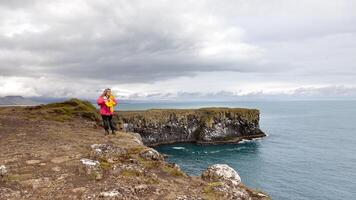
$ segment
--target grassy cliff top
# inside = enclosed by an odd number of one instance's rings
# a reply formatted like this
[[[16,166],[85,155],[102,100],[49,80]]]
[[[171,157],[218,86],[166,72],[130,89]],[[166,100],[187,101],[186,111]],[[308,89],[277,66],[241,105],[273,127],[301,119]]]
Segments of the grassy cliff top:
[[[179,119],[186,119],[190,116],[194,116],[205,121],[209,121],[213,118],[240,118],[249,121],[259,121],[259,110],[255,109],[239,108],[213,107],[207,107],[209,108],[189,109],[152,109],[140,111],[116,111],[115,114],[120,118],[124,118],[134,120],[138,118],[153,122],[159,122],[163,123],[172,117],[175,117]],[[93,106],[89,101],[85,101],[74,98],[63,102],[47,104],[26,108],[29,111],[28,116],[34,118],[40,115],[46,119],[65,122],[64,121],[72,120],[76,117],[79,117],[98,122],[102,119],[101,118],[98,109]]]
[[[100,116],[98,111],[89,101],[85,101],[73,98],[63,102],[44,104],[37,106],[25,108],[29,111],[28,116],[33,118],[38,117],[44,117],[42,118],[58,121],[62,121],[62,122],[71,120],[75,117],[79,117],[87,119],[87,120],[100,121]]]
[[[147,121],[161,122],[165,122],[173,116],[179,118],[177,119],[186,118],[189,116],[195,116],[200,119],[207,120],[211,119],[212,117],[221,118],[234,118],[238,117],[248,121],[252,121],[259,120],[259,110],[256,109],[238,108],[214,107],[207,107],[209,108],[191,109],[152,109],[141,111],[117,111],[116,113],[119,118],[123,118],[132,119],[139,118],[144,119]]]

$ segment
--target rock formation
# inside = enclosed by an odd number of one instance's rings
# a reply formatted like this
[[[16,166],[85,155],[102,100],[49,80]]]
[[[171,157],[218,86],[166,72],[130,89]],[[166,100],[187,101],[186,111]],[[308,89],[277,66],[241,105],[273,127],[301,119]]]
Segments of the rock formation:
[[[135,132],[140,134],[145,145],[153,146],[161,144],[181,142],[214,143],[235,143],[245,139],[249,139],[266,136],[259,128],[259,111],[255,109],[229,108],[204,108],[200,109],[155,109],[144,111],[122,111],[116,112],[116,117],[117,123],[121,125],[125,131]]]
[[[241,179],[237,172],[232,168],[225,164],[217,164],[210,166],[202,173],[202,177],[204,180],[211,181],[222,181],[232,186],[237,186],[241,183]]]

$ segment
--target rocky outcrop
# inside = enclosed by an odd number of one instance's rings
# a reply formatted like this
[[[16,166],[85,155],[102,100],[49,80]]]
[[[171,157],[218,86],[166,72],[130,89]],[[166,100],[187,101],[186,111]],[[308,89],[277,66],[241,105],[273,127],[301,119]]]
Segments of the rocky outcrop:
[[[229,166],[225,164],[216,164],[211,166],[210,166],[202,173],[201,178],[209,183],[207,185],[205,188],[205,192],[211,193],[220,194],[220,199],[270,199],[267,195],[261,192],[257,191],[252,191],[247,188],[241,183],[241,179],[238,173],[234,169]]]
[[[225,164],[216,164],[207,168],[202,174],[202,179],[203,179],[207,181],[219,182],[220,181],[227,183],[229,185],[233,186],[237,186],[241,183],[241,179],[238,173],[232,168]]]
[[[79,169],[81,173],[88,175],[92,178],[98,180],[102,179],[102,170],[99,162],[97,161],[84,158],[80,159],[81,164],[82,164]]]
[[[154,149],[150,148],[151,149],[148,149],[144,151],[143,151],[139,154],[142,158],[154,160],[164,160],[164,157]]]
[[[1,178],[5,177],[8,173],[8,171],[5,165],[0,165],[0,178]]]
[[[119,147],[113,147],[112,145],[106,144],[94,144],[92,145],[91,146],[91,151],[90,156],[95,159],[100,160],[105,160],[110,163],[114,163],[115,162],[121,157],[127,154],[127,150]]]
[[[181,142],[214,143],[235,143],[245,139],[249,139],[266,136],[259,128],[259,111],[255,109],[231,108],[203,108],[201,109],[154,109],[143,111],[122,111],[116,112],[115,121],[126,131],[139,133],[144,144],[152,146],[161,144]]]

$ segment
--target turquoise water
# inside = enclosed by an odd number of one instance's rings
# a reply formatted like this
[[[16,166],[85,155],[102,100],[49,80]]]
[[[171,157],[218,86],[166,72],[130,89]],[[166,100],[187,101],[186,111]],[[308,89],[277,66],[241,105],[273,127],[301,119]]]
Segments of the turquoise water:
[[[233,145],[200,145],[185,143],[169,145],[163,145],[157,148],[158,151],[169,155],[168,161],[178,163],[189,175],[198,175],[210,165],[218,163],[226,163],[238,171],[244,183],[251,187],[260,189],[269,193],[273,199],[291,199],[296,200],[303,199],[356,199],[356,101],[297,101],[279,102],[217,102],[169,103],[135,104],[121,105],[122,110],[157,108],[192,108],[212,106],[242,107],[257,108],[261,110],[261,119],[260,123],[261,129],[269,135],[265,138]]]

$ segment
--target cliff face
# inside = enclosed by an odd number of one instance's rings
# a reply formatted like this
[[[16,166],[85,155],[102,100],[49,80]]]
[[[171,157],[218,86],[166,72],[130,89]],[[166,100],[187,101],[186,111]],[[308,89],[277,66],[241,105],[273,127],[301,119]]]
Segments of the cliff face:
[[[140,134],[143,140],[144,144],[152,146],[162,144],[180,142],[215,143],[231,143],[238,142],[243,139],[248,139],[266,136],[259,128],[259,111],[255,109],[229,108],[203,108],[201,109],[155,109],[143,111],[122,111],[116,112],[115,118],[118,124],[126,131],[135,132]]]

